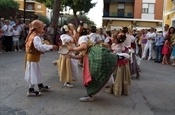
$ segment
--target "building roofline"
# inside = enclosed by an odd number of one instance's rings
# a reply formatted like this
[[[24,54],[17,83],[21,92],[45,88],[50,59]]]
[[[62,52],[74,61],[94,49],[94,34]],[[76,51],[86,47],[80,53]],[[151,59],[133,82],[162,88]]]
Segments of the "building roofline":
[[[165,12],[165,16],[166,16],[172,13],[175,13],[175,8],[174,8],[170,10]]]

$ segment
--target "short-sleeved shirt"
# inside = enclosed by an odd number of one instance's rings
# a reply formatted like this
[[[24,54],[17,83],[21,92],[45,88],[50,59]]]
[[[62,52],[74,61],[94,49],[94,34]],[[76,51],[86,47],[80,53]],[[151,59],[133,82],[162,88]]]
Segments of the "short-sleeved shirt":
[[[94,45],[97,41],[97,34],[95,33],[90,33],[88,36],[92,43],[93,41]]]
[[[83,43],[88,43],[88,37],[84,35],[85,36],[81,36],[78,41],[78,43],[79,45]]]
[[[155,39],[156,35],[156,33],[152,32],[154,33],[148,32],[146,36],[147,39],[149,38],[151,38]],[[147,40],[147,42],[148,43],[153,43],[153,40],[151,39],[152,40]]]

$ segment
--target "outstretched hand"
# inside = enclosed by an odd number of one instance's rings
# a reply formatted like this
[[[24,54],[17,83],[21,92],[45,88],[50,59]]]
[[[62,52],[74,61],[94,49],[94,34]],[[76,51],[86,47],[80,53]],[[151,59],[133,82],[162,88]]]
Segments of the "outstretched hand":
[[[58,46],[54,45],[53,46],[53,50],[56,51],[58,50]]]

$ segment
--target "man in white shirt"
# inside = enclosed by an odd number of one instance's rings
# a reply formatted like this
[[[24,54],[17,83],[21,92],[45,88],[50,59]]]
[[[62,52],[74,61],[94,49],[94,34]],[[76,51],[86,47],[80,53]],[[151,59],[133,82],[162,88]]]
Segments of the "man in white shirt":
[[[91,26],[90,30],[90,34],[88,36],[89,40],[95,44],[96,44],[97,40],[96,27],[95,26]]]
[[[97,43],[103,43],[105,39],[104,32],[103,33],[103,28],[100,28],[98,31],[97,39]]]
[[[11,53],[12,49],[12,37],[13,31],[13,27],[10,25],[8,19],[7,21],[6,19],[5,24],[2,28],[2,29],[4,33],[4,44],[6,52],[10,51]]]
[[[152,57],[153,48],[153,44],[156,36],[156,34],[153,27],[150,28],[150,32],[148,32],[146,36],[147,42],[145,46],[142,58],[143,59],[147,58],[146,57],[147,51],[149,50],[148,62]]]

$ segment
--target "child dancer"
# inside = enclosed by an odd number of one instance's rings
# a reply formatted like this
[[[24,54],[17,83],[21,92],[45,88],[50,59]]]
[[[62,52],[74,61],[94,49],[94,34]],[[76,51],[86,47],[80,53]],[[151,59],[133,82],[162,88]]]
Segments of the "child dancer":
[[[41,21],[37,20],[35,20],[31,22],[30,26],[29,33],[26,39],[26,56],[25,65],[26,63],[25,70],[25,79],[29,84],[29,89],[27,93],[27,96],[37,96],[41,94],[41,91],[45,91],[49,89],[51,87],[49,86],[44,86],[41,80],[42,78],[39,65],[40,57],[40,55],[44,53],[44,52],[52,49],[57,50],[58,47],[54,45],[50,45],[42,44],[41,38],[40,37],[44,30],[43,29],[44,25]],[[34,89],[34,85],[37,84],[39,89],[39,91],[37,91]]]
[[[77,79],[78,74],[79,76],[78,67],[78,61],[74,59],[72,59],[66,55],[63,55],[61,54],[58,61],[54,61],[53,63],[54,65],[58,65],[58,70],[60,78],[60,81],[63,82],[64,82],[64,86],[70,88],[74,87],[71,83],[72,81],[76,81]],[[69,26],[65,25],[62,27],[62,31],[63,33],[60,37],[63,45],[66,45],[68,47],[75,47],[75,41],[71,36],[71,35],[70,31]],[[74,55],[74,52],[70,52],[68,53]]]

